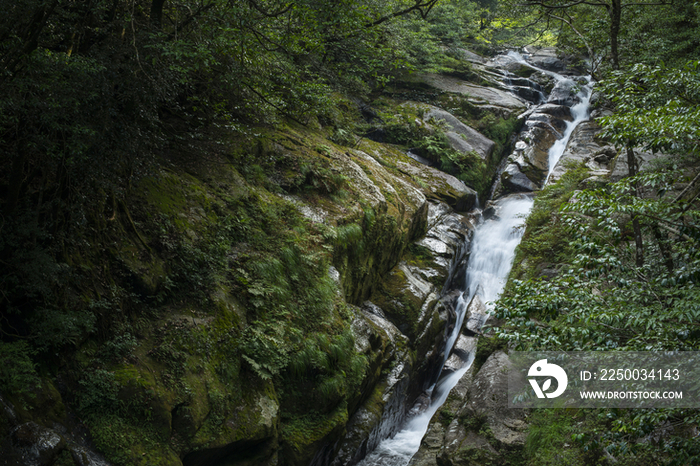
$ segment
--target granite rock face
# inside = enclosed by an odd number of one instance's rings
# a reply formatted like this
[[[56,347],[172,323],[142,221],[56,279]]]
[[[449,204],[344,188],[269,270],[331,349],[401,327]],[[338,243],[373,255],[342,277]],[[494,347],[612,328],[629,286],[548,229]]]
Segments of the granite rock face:
[[[323,453],[314,460],[315,465],[326,464],[351,466],[359,461],[382,440],[396,433],[409,411],[428,384],[437,376],[443,357],[444,338],[455,325],[454,301],[460,292],[454,290],[455,280],[464,265],[473,228],[472,220],[455,212],[446,204],[430,202],[428,213],[428,233],[414,244],[421,249],[421,258],[400,262],[381,282],[376,292],[362,307],[362,320],[356,320],[356,334],[363,336],[358,340],[362,342],[378,341],[377,335],[372,336],[368,329],[380,335],[387,344],[388,351],[377,364],[385,374],[373,384],[375,388],[350,418],[344,436],[335,443],[327,445]],[[407,348],[413,348],[417,357],[413,358]],[[364,354],[377,353],[377,347]]]
[[[477,131],[466,125],[449,112],[433,106],[428,106],[423,118],[427,122],[443,122],[447,129],[446,134],[453,148],[459,152],[465,153],[472,152],[476,152],[482,159],[486,159],[490,157],[495,146],[495,143]]]
[[[503,108],[512,111],[523,111],[527,106],[526,102],[522,99],[518,98],[509,92],[501,89],[481,86],[448,76],[433,74],[426,74],[421,77],[424,82],[438,89],[448,92],[465,95],[471,103],[477,106],[489,105]]]
[[[450,394],[447,402],[432,420],[420,449],[410,462],[409,466],[465,466],[493,464],[499,461],[504,455],[522,448],[525,442],[527,425],[525,410],[507,409],[507,376],[508,356],[502,352],[494,352],[475,375],[471,367]],[[440,419],[451,419],[446,426]]]

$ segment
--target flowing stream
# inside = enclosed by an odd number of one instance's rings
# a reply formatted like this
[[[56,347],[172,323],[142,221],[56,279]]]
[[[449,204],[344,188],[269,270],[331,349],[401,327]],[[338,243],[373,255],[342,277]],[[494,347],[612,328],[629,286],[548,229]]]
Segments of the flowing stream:
[[[484,302],[495,300],[502,290],[511,267],[515,249],[522,235],[522,228],[518,228],[523,222],[533,203],[531,197],[522,195],[508,198],[500,202],[498,218],[485,221],[475,232],[472,245],[472,253],[468,265],[463,295],[458,301],[457,312],[458,319],[454,330],[447,343],[445,354],[448,354],[459,335],[469,301],[478,292]],[[405,466],[417,451],[433,416],[445,401],[450,391],[469,368],[473,359],[473,350],[462,368],[440,379],[431,389],[431,399],[428,408],[421,411],[422,403],[413,409],[417,412],[393,438],[385,439],[359,465]],[[471,345],[475,348],[476,338],[471,337]]]
[[[468,305],[474,295],[478,294],[484,304],[495,301],[503,289],[513,261],[515,248],[519,244],[523,231],[522,226],[533,204],[532,196],[528,195],[512,195],[494,202],[497,206],[497,216],[480,224],[474,233],[463,292],[457,303],[456,309],[457,319],[454,330],[447,340],[445,350],[445,361],[449,355],[461,332]],[[467,337],[470,350],[468,359],[461,368],[443,376],[429,390],[430,404],[419,401],[411,411],[402,429],[392,438],[385,439],[358,464],[362,466],[406,466],[417,451],[435,413],[443,404],[451,391],[472,364],[477,337]],[[574,121],[568,122],[562,138],[556,141],[549,151],[549,166],[548,179],[563,153],[576,126],[588,118],[588,109],[591,93],[590,78],[586,78],[587,84],[581,86],[577,94],[578,103],[571,108]],[[577,85],[571,79],[558,74],[537,68],[526,62],[521,55],[510,53],[513,57],[533,68],[551,75],[558,81],[570,81],[571,86]],[[488,318],[484,316],[477,316],[477,328]]]
[[[580,100],[580,102],[570,108],[574,120],[568,123],[562,138],[555,141],[548,153],[548,158],[549,168],[547,178],[547,182],[562,155],[567,145],[574,130],[580,123],[589,119],[589,115],[590,99],[592,94],[591,89],[591,77],[586,77],[587,83],[581,87],[577,95]]]

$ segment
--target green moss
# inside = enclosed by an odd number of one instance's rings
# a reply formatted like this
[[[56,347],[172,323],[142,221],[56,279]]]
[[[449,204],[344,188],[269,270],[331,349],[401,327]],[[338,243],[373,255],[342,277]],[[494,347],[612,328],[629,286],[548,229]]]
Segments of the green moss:
[[[507,342],[494,336],[483,336],[478,339],[477,346],[477,350],[474,358],[473,367],[474,374],[476,374],[486,361],[490,355],[499,350],[507,350]]]
[[[50,378],[37,378],[38,384],[26,386],[24,390],[14,392],[8,391],[3,392],[14,406],[19,419],[30,420],[39,424],[48,425],[64,422],[66,417],[66,409],[61,396]]]
[[[207,387],[206,396],[209,410],[204,421],[194,437],[189,441],[190,448],[197,450],[207,448],[219,448],[240,441],[259,441],[277,436],[278,421],[278,403],[274,385],[270,382],[251,381],[247,383],[239,379],[236,384],[238,388],[221,384],[214,381]],[[196,413],[195,409],[189,409],[182,412],[185,421],[190,422],[186,417],[189,413],[193,417],[191,421],[194,425]]]
[[[438,413],[439,417],[439,421],[445,429],[446,429],[455,418],[456,416],[454,412],[448,408],[443,406]]]
[[[572,439],[572,434],[585,431],[581,428],[581,419],[577,419],[577,410],[542,409],[534,410],[529,420],[529,426],[525,449],[529,465],[554,465],[565,464],[574,466],[590,464]]]
[[[561,263],[567,263],[572,257],[573,252],[568,247],[568,241],[564,226],[559,220],[558,211],[571,197],[581,181],[588,177],[588,169],[582,164],[576,167],[570,167],[562,178],[555,183],[548,186],[538,193],[532,210],[526,221],[526,229],[520,244],[517,248],[513,268],[510,274],[510,278],[525,279],[534,278],[540,275],[544,267],[555,267]]]
[[[381,163],[363,162],[366,172],[385,192],[386,203],[370,207],[338,169],[347,149],[325,138],[325,133],[291,125],[279,129],[261,128],[258,137],[242,138],[227,156],[232,165],[171,167],[135,185],[130,201],[118,206],[108,234],[97,240],[105,254],[71,254],[69,266],[84,271],[84,281],[74,286],[97,329],[71,358],[63,375],[73,389],[72,402],[92,434],[96,446],[115,464],[179,464],[179,457],[193,450],[222,447],[237,442],[262,442],[275,447],[280,437],[288,464],[308,463],[321,442],[337,439],[348,420],[348,408],[364,403],[379,417],[383,409],[382,388],[373,386],[387,362],[388,340],[381,335],[373,339],[372,368],[364,355],[356,354],[350,325],[353,318],[328,270],[332,262],[339,269],[346,301],[361,302],[374,292],[381,277],[399,262],[409,243],[425,232],[427,207],[415,204],[410,187],[418,185],[399,173],[398,162],[411,163],[401,151],[368,141],[361,147]],[[291,202],[278,195],[285,191],[328,213],[327,224],[316,224],[306,219]],[[48,397],[56,411],[42,410],[51,419],[61,419],[65,414],[58,392]],[[430,260],[422,249],[415,247],[408,259],[417,264]],[[422,303],[405,302],[414,321]],[[128,334],[135,345],[123,346],[116,337]],[[28,402],[35,416],[41,403],[34,399]],[[369,398],[359,392],[361,386],[373,390]],[[403,122],[416,116],[407,111]],[[333,230],[329,225],[339,220],[341,224]],[[283,434],[278,432],[283,412]]]
[[[176,466],[181,464],[179,457],[164,443],[158,442],[159,435],[151,429],[148,423],[136,424],[128,421],[124,418],[115,414],[107,414],[99,417],[93,417],[87,422],[94,443],[99,450],[103,452],[112,463],[118,466],[132,466],[136,465],[151,466]]]
[[[65,448],[57,457],[52,466],[79,466],[75,462],[70,452]]]
[[[408,290],[408,280],[405,274],[402,270],[395,268],[380,284],[377,290],[373,295],[371,299],[373,303],[380,307],[386,313],[389,318],[409,339],[413,340],[420,334],[420,330],[418,326],[420,313],[423,302],[421,298],[415,295]]]
[[[312,413],[283,421],[281,432],[282,448],[286,458],[292,464],[307,464],[316,453],[317,448],[321,446],[321,441],[328,436],[342,432],[348,419],[347,405],[343,403],[333,411],[325,415]]]
[[[504,463],[502,458],[499,455],[484,449],[468,447],[460,449],[456,454],[462,464],[466,464],[472,466],[499,466],[505,464],[512,464],[510,463]]]

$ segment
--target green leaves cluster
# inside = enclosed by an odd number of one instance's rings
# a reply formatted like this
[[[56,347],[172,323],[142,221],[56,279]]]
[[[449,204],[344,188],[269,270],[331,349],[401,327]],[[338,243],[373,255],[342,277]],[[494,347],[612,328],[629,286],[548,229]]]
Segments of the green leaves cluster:
[[[677,186],[685,186],[689,179],[680,175],[677,167],[665,171],[647,172],[593,190],[577,191],[573,198],[563,197],[556,227],[560,237],[554,244],[564,243],[566,263],[557,264],[558,271],[554,276],[511,281],[507,292],[496,304],[496,314],[507,322],[495,334],[515,348],[527,350],[590,351],[649,351],[676,350],[697,351],[700,347],[700,214],[694,204],[679,199]],[[580,410],[572,415],[580,419],[574,427],[567,412],[566,417],[571,438],[556,433],[555,445],[527,451],[532,464],[540,464],[543,458],[553,455],[558,458],[559,448],[572,440],[578,449],[569,451],[571,464],[590,464],[600,460],[603,450],[618,460],[632,464],[693,464],[698,454],[697,444],[684,433],[698,424],[697,410]],[[557,412],[543,412],[538,414],[529,442],[536,442],[547,426],[562,416]],[[644,265],[637,267],[632,228],[632,218],[638,219],[644,239]]]
[[[700,61],[691,61],[678,68],[673,68],[663,65],[653,65],[635,64],[630,70],[614,72],[599,85],[600,90],[610,99],[616,109],[616,114],[601,118],[600,122],[604,129],[602,136],[609,137],[615,144],[622,145],[641,146],[648,150],[675,153],[700,155]]]
[[[569,238],[568,245],[575,255],[567,270],[549,280],[516,281],[509,295],[501,299],[498,306],[499,315],[509,320],[511,327],[502,331],[500,335],[524,348],[534,349],[591,350],[607,349],[626,350],[697,349],[700,344],[700,315],[698,283],[700,279],[700,221],[698,211],[674,202],[665,195],[673,180],[670,173],[641,175],[611,184],[606,188],[578,193],[575,200],[563,206],[562,214]],[[647,241],[644,267],[635,267],[634,250],[630,245],[632,217],[639,219]],[[649,190],[649,196],[641,198],[631,194],[633,184]]]

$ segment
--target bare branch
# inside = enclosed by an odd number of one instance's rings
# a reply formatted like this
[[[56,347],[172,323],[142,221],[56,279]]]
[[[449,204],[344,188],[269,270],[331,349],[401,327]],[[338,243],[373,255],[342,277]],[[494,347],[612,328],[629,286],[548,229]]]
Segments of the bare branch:
[[[567,24],[581,39],[585,45],[590,56],[592,60],[594,57],[593,51],[585,38],[574,26],[570,16],[567,12],[567,16],[569,16],[569,20],[562,17],[551,14],[550,16],[556,19],[558,19]]]
[[[557,5],[547,4],[547,0],[528,0],[527,3],[517,5],[520,6],[532,6],[534,5],[541,6],[547,9],[567,9],[573,6],[584,4],[588,5],[609,7],[610,5],[606,3],[602,2],[593,2],[589,0],[580,0],[564,5]]]
[[[679,201],[700,179],[700,171],[695,177],[686,187],[673,201],[674,203]]]
[[[621,5],[622,8],[629,6],[651,6],[672,5],[671,1],[665,1],[661,0],[663,1],[652,3],[626,3]]]
[[[272,13],[267,11],[254,0],[247,0],[250,5],[256,10],[264,16],[270,18],[274,18],[282,15],[289,11],[294,5],[293,1],[289,3],[278,11]]]
[[[365,25],[367,27],[373,27],[400,16],[402,16],[414,11],[418,11],[423,19],[425,19],[434,6],[438,3],[439,0],[415,0],[414,5],[405,9],[387,15]]]

